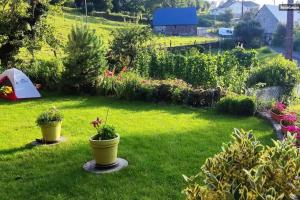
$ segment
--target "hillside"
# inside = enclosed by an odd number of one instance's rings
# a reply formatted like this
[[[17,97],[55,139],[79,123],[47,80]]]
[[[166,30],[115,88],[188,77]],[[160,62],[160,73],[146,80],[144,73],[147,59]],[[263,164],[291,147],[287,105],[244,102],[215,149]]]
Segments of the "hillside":
[[[111,34],[113,30],[120,29],[125,29],[134,26],[143,26],[132,23],[126,22],[120,22],[108,20],[100,17],[88,16],[87,23],[90,28],[95,30],[97,35],[99,35],[103,40],[105,46],[108,46],[110,41],[113,39]],[[62,41],[62,45],[66,44],[68,36],[71,30],[72,26],[79,25],[85,25],[85,16],[79,13],[65,13],[51,17],[51,22],[55,28],[58,38]],[[194,44],[195,42],[199,44],[216,40],[216,38],[206,37],[201,37],[195,36],[191,37],[189,36],[185,37],[175,36],[156,36],[153,40],[153,44],[159,47],[160,46],[164,47],[165,46],[170,46],[170,42],[174,46],[181,46]],[[36,58],[49,59],[53,57],[53,53],[49,49],[44,47],[41,52],[36,52]],[[27,54],[23,49],[19,55],[19,57],[25,58],[30,57],[25,54]]]

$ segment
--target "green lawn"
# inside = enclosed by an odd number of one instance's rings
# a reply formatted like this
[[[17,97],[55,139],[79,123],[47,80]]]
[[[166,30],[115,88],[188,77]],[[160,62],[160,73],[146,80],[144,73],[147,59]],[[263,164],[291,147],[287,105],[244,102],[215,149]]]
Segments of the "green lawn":
[[[265,144],[270,144],[274,134],[268,123],[255,117],[245,118],[220,115],[211,110],[189,108],[180,106],[139,102],[129,102],[103,97],[65,97],[48,95],[47,97],[39,100],[32,100],[16,102],[9,102],[0,100],[1,120],[0,133],[0,200],[49,199],[106,199],[138,200],[145,199],[184,199],[181,190],[186,186],[181,174],[193,175],[199,172],[200,167],[208,157],[220,151],[220,147],[223,142],[228,142],[233,128],[253,129],[256,136]],[[95,132],[89,123],[97,116],[104,117],[108,108],[109,111],[108,123],[115,125],[121,136],[121,141],[119,149],[119,156],[129,161],[129,167],[120,172],[106,175],[95,175],[87,173],[81,168],[83,164],[92,159],[88,139]],[[35,120],[38,114],[51,106],[56,106],[64,112],[65,119],[63,123],[63,135],[69,138],[66,142],[56,146],[46,146],[31,148],[26,144],[40,137],[40,130],[35,124]]]

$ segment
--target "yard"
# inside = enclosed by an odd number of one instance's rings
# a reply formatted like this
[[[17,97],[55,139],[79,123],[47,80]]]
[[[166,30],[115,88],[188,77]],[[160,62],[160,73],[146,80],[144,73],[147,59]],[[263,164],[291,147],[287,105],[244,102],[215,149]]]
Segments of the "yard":
[[[207,158],[220,151],[221,144],[229,141],[233,128],[242,128],[246,130],[253,130],[256,136],[265,144],[270,144],[273,137],[272,128],[264,121],[254,117],[245,118],[220,115],[209,109],[199,109],[174,105],[147,103],[134,101],[128,102],[105,97],[93,97],[83,96],[79,97],[48,95],[41,99],[15,102],[0,101],[0,108],[1,112],[0,119],[2,125],[0,129],[0,186],[1,200],[20,199],[128,199],[184,199],[181,191],[186,186],[181,174],[193,175],[199,172],[201,166]],[[108,123],[115,125],[121,136],[121,141],[119,149],[119,156],[129,161],[129,167],[120,172],[106,175],[96,175],[85,172],[82,168],[83,164],[92,159],[88,139],[95,132],[90,123],[96,116],[105,117],[108,108],[109,110]],[[68,140],[56,146],[43,146],[33,148],[27,145],[36,139],[41,137],[39,128],[35,124],[36,117],[43,111],[52,106],[56,106],[64,113],[63,129],[62,133]]]

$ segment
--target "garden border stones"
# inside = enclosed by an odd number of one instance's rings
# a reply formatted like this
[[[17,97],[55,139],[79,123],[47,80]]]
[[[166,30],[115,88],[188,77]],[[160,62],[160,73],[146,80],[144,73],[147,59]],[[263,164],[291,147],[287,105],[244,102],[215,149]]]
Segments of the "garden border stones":
[[[116,165],[114,165],[110,167],[97,167],[96,164],[95,160],[88,161],[88,162],[83,165],[83,169],[88,172],[96,174],[104,174],[116,172],[121,170],[127,167],[128,165],[128,161],[124,159],[118,157]]]
[[[57,145],[61,143],[66,141],[67,139],[65,137],[61,136],[59,140],[56,142],[46,142],[41,139],[36,139],[35,141],[31,142],[31,145],[34,146],[40,146],[45,145],[50,146]]]
[[[277,139],[282,141],[284,139],[284,135],[281,130],[281,125],[271,118],[271,116],[269,112],[270,111],[260,111],[262,112],[258,112],[257,115],[262,118],[268,121],[272,126],[276,134],[276,137]]]

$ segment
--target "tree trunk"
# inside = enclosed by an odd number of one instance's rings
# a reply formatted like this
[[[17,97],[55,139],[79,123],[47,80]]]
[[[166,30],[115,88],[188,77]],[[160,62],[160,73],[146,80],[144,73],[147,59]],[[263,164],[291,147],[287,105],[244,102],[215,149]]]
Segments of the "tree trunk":
[[[286,56],[285,54],[286,59],[293,60],[293,37],[294,19],[294,15],[293,10],[288,10],[287,13],[287,18],[286,31],[287,29],[286,36]],[[288,4],[293,4],[294,2],[294,0],[288,0]]]

